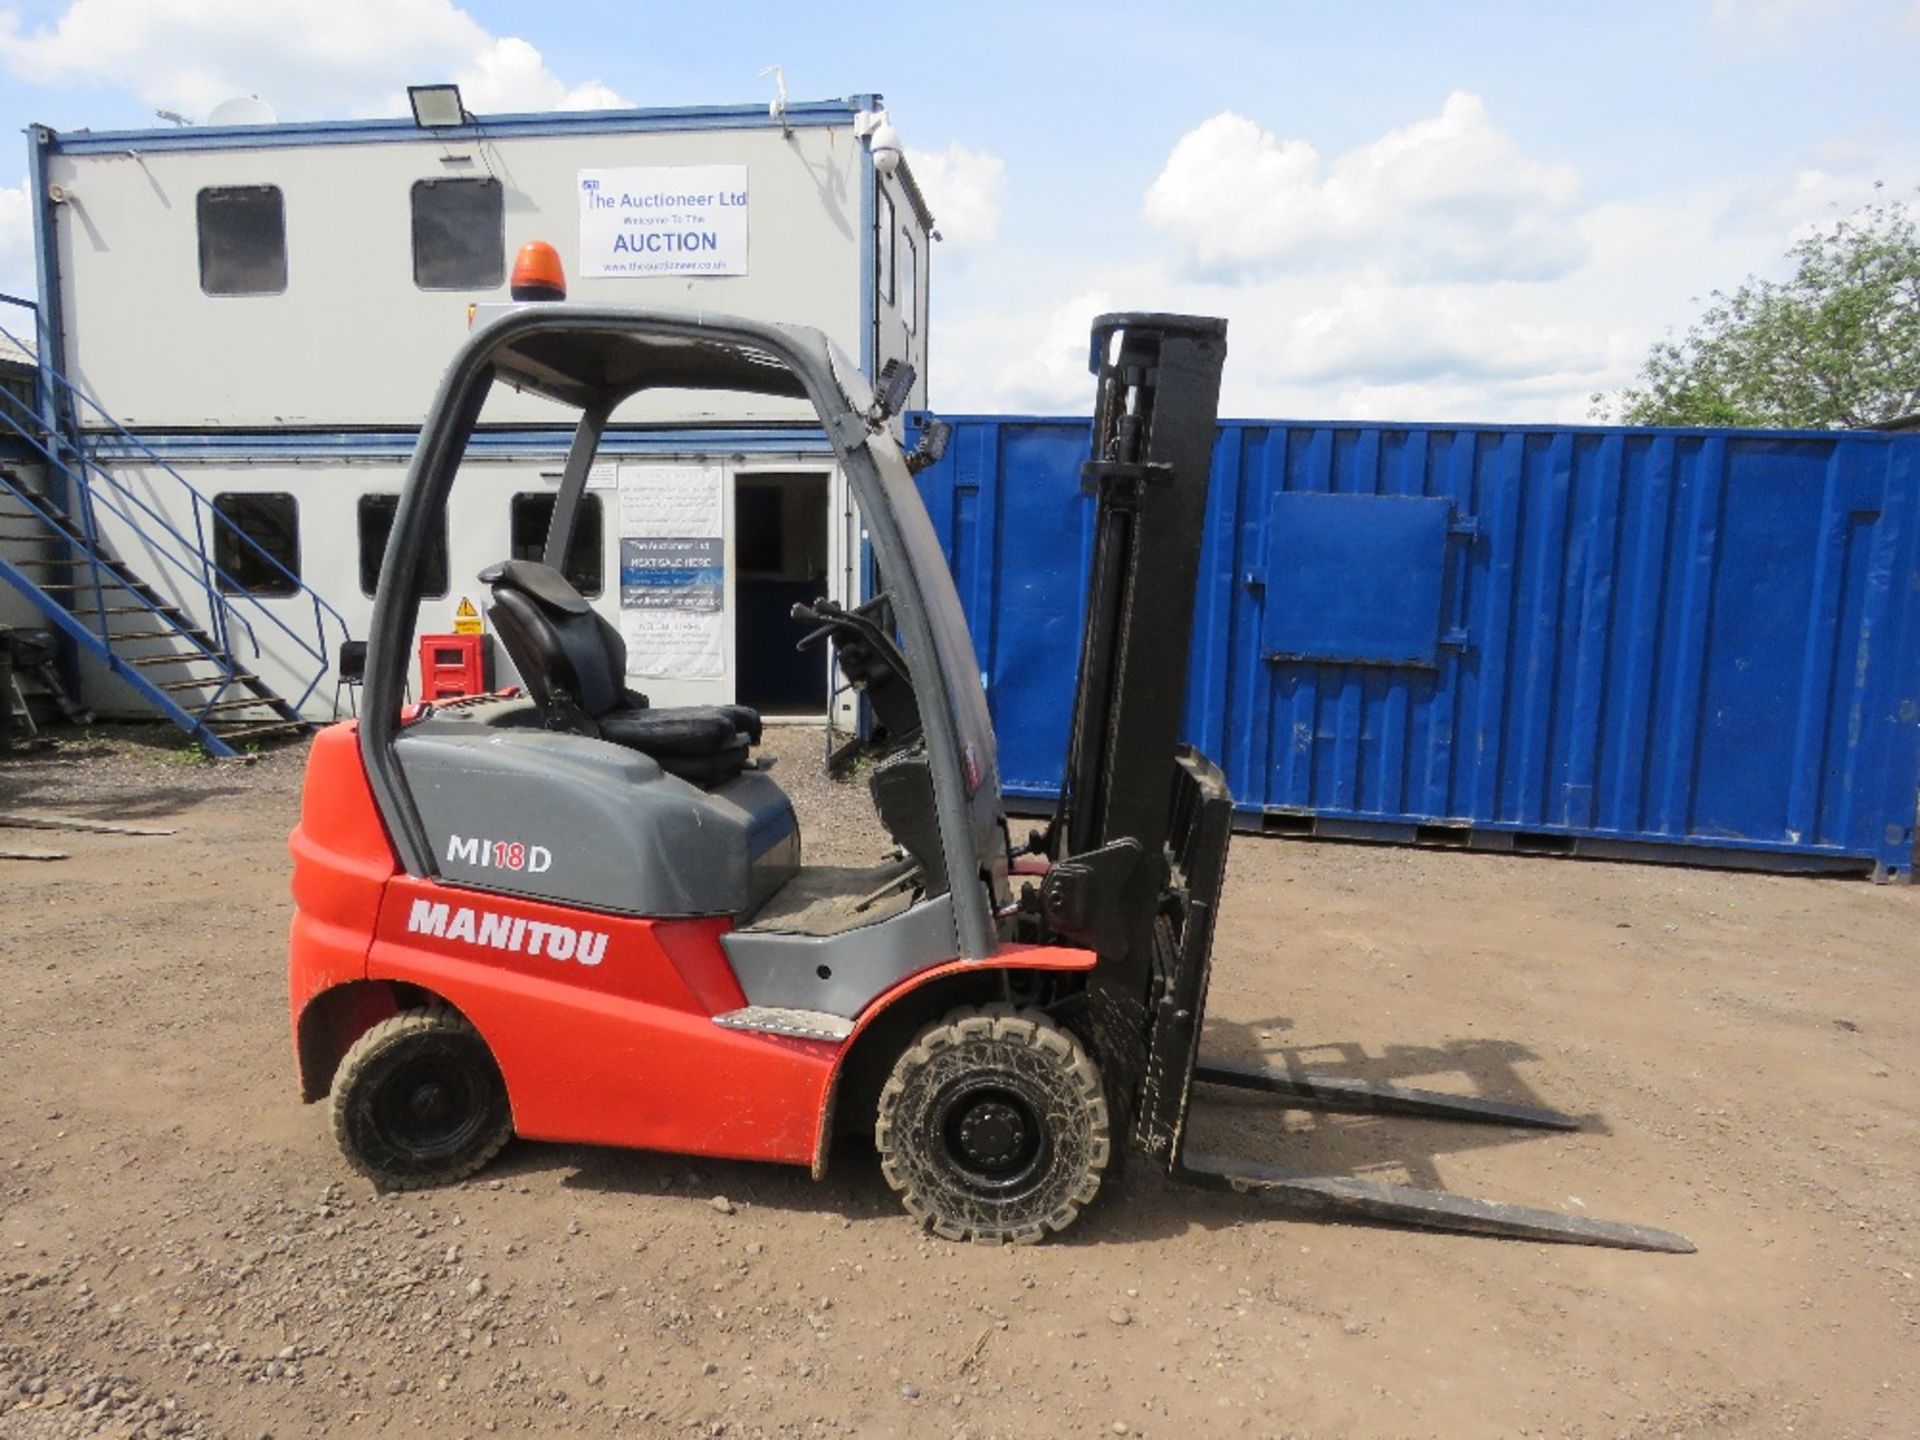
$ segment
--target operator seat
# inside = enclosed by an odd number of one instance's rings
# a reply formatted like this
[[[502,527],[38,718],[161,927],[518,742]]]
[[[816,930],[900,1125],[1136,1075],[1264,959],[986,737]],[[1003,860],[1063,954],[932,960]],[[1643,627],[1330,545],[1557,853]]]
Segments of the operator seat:
[[[650,756],[668,773],[703,786],[717,785],[741,773],[749,746],[759,742],[762,726],[757,711],[738,705],[652,708],[645,696],[625,688],[626,648],[622,637],[557,570],[542,563],[515,559],[490,565],[477,578],[493,592],[488,615],[549,728],[598,737]]]

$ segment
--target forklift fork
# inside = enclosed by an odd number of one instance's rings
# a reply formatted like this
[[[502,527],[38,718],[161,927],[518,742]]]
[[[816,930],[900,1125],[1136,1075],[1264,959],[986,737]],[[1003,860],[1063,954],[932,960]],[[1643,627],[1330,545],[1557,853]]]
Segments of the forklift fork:
[[[1173,1178],[1185,1184],[1255,1197],[1301,1214],[1499,1237],[1679,1254],[1694,1253],[1694,1245],[1681,1236],[1654,1227],[1575,1216],[1459,1195],[1343,1176],[1306,1174],[1279,1167],[1189,1152],[1174,1166]]]
[[[1202,1060],[1195,1063],[1195,1081],[1224,1088],[1254,1091],[1294,1100],[1303,1108],[1493,1123],[1552,1130],[1575,1131],[1582,1127],[1577,1118],[1544,1108],[1346,1078],[1278,1070],[1255,1064]]]
[[[1673,1253],[1692,1253],[1696,1247],[1682,1237],[1653,1227],[1590,1218],[1346,1176],[1316,1175],[1289,1169],[1181,1149],[1172,1176],[1183,1183],[1258,1198],[1300,1213],[1513,1238]],[[1543,1108],[1343,1078],[1275,1070],[1257,1065],[1201,1060],[1194,1067],[1195,1082],[1279,1096],[1298,1107],[1341,1112],[1374,1113],[1565,1131],[1580,1130],[1579,1119]]]
[[[1148,1102],[1139,1113],[1136,1136],[1147,1149],[1165,1154],[1169,1176],[1180,1183],[1257,1198],[1295,1213],[1519,1239],[1688,1254],[1696,1247],[1678,1235],[1652,1227],[1601,1220],[1339,1175],[1316,1175],[1278,1166],[1188,1151],[1186,1116],[1195,1083],[1269,1094],[1300,1108],[1409,1116],[1563,1131],[1580,1130],[1580,1120],[1549,1109],[1381,1083],[1280,1070],[1260,1065],[1198,1058],[1213,938],[1210,918],[1217,904],[1231,826],[1230,796],[1220,771],[1195,751],[1180,752],[1169,836],[1173,890],[1169,908],[1181,922],[1177,947],[1168,945],[1148,1063]],[[1174,1087],[1167,1081],[1184,1075],[1185,1083]]]

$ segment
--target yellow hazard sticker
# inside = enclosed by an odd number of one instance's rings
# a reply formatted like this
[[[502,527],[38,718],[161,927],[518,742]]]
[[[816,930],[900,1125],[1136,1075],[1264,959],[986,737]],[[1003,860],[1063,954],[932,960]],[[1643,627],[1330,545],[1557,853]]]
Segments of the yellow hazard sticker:
[[[463,635],[483,633],[483,622],[480,614],[470,598],[463,596],[460,600],[456,609],[454,623],[454,633]]]

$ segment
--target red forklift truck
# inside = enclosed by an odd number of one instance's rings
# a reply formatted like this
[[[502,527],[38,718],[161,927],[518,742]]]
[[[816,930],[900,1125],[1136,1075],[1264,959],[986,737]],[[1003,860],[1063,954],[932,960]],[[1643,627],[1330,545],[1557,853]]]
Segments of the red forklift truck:
[[[1095,1199],[1129,1146],[1176,1180],[1335,1216],[1533,1239],[1684,1253],[1689,1242],[1659,1230],[1195,1153],[1185,1143],[1195,1087],[1249,1088],[1297,1105],[1577,1130],[1579,1121],[1535,1108],[1200,1058],[1210,950],[1230,834],[1231,799],[1218,767],[1178,741],[1226,324],[1215,319],[1143,314],[1102,317],[1091,333],[1096,406],[1084,483],[1098,510],[1064,788],[1053,820],[1018,846],[1010,839],[982,676],[950,573],[912,477],[940,448],[938,423],[910,458],[890,430],[914,377],[890,364],[877,389],[817,331],[706,314],[538,303],[484,318],[455,358],[428,413],[391,532],[372,619],[361,718],[325,729],[313,743],[294,855],[290,998],[301,1095],[325,1099],[346,1161],[384,1188],[447,1185],[481,1168],[514,1136],[826,1168],[836,1134],[871,1134],[885,1178],[911,1216],[952,1240],[1030,1243],[1067,1228]],[[627,688],[623,640],[560,574],[602,433],[617,405],[654,389],[726,390],[809,400],[855,495],[884,589],[854,609],[823,600],[794,609],[870,706],[870,793],[895,857],[871,869],[807,864],[791,802],[754,755],[760,719],[744,707],[661,708]],[[402,695],[428,551],[487,395],[498,384],[541,394],[579,412],[541,563],[509,559],[483,571],[493,625],[522,678],[519,690],[407,707]]]

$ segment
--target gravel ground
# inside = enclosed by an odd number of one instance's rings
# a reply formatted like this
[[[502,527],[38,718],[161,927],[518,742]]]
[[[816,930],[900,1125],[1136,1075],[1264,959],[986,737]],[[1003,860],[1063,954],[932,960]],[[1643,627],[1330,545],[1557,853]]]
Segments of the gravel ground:
[[[1558,1105],[1592,1117],[1572,1135],[1281,1111],[1259,1100],[1215,1101],[1195,1117],[1197,1141],[1266,1159],[1670,1226],[1701,1245],[1695,1257],[1648,1256],[1316,1223],[1173,1186],[1137,1165],[1061,1241],[1029,1251],[955,1247],[923,1237],[895,1207],[864,1145],[844,1145],[818,1185],[798,1170],[520,1142],[464,1186],[382,1197],[344,1167],[319,1113],[295,1097],[283,993],[288,829],[298,808],[299,746],[240,765],[190,764],[163,735],[129,731],[0,764],[0,811],[26,805],[176,828],[165,838],[0,830],[0,838],[70,852],[60,863],[0,862],[0,1356],[0,1440],[79,1436],[643,1435],[1186,1436],[1896,1437],[1920,1434],[1920,1254],[1920,1000],[1912,976],[1920,894],[1859,883],[1276,841],[1237,840],[1218,940],[1208,1051]],[[874,859],[863,788],[821,778],[819,732],[780,728],[768,740],[817,859]]]

